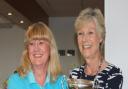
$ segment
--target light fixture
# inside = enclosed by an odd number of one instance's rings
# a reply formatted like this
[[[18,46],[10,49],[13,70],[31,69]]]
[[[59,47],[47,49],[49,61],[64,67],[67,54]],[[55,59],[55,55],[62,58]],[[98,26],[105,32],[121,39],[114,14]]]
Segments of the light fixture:
[[[13,14],[10,12],[8,12],[8,15],[11,16]]]
[[[23,19],[22,21],[21,19],[20,23],[24,23]]]

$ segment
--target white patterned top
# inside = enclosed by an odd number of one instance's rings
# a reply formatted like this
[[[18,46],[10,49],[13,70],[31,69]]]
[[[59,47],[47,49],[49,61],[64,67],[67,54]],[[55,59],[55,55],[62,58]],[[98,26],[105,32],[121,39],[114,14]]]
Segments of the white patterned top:
[[[85,64],[81,66],[73,69],[70,73],[70,77],[69,75],[70,78],[79,79],[84,79],[94,81],[93,87],[96,89],[122,89],[123,79],[122,73],[120,69],[121,68],[119,68],[112,64],[109,64],[106,68],[96,75],[92,76],[88,75],[84,72],[84,69],[86,65]]]

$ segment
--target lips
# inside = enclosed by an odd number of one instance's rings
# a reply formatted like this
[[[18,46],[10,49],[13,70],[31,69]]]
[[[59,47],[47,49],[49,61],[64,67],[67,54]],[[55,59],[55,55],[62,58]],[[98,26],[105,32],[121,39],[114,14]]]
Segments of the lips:
[[[87,43],[87,44],[82,45],[83,50],[84,49],[91,48],[92,46],[92,45]]]
[[[43,56],[43,54],[33,54],[34,57],[38,58]]]

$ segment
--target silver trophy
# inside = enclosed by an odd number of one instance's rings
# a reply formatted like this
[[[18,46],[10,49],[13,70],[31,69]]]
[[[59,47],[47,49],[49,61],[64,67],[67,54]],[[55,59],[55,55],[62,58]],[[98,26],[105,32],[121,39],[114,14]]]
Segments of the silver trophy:
[[[69,89],[94,89],[92,88],[93,84],[93,81],[91,81],[83,79],[68,79],[68,81]]]

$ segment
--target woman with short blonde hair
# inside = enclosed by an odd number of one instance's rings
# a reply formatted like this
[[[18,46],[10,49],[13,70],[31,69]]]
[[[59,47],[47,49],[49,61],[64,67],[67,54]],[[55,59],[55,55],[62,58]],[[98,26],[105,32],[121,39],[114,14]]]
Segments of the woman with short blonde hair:
[[[82,10],[79,15],[76,19],[75,23],[75,27],[76,37],[78,45],[79,52],[84,62],[80,67],[74,68],[70,74],[70,78],[77,79],[89,80],[89,82],[92,82],[93,88],[96,89],[121,89],[122,87],[123,82],[123,78],[122,74],[121,69],[114,65],[106,61],[104,53],[105,52],[104,48],[105,38],[105,33],[106,33],[105,29],[105,25],[104,18],[100,10],[101,9],[95,8],[96,9],[89,8],[85,8],[87,9]]]

